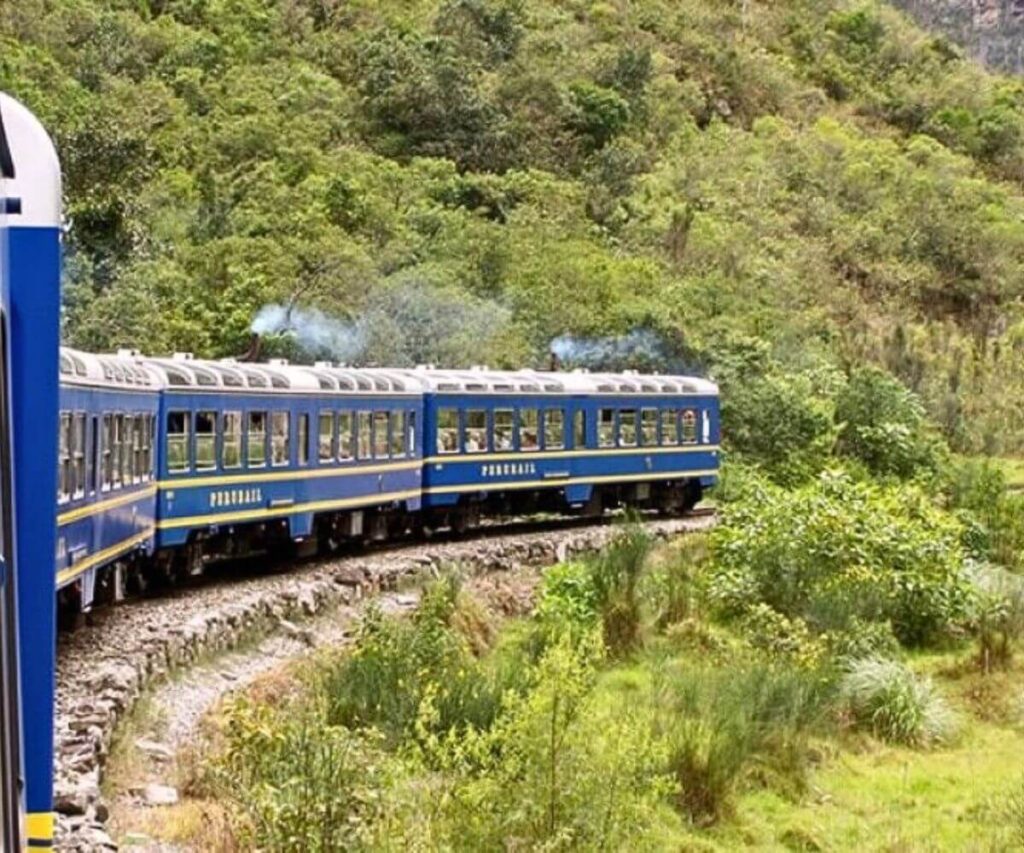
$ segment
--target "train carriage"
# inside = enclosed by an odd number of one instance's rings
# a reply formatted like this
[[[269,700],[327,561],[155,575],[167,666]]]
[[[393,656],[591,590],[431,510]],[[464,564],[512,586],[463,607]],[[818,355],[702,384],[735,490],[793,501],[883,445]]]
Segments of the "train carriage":
[[[140,359],[140,363],[160,373],[164,387],[159,416],[158,562],[162,571],[174,574],[198,572],[207,557],[238,555],[299,542],[311,553],[319,544],[336,544],[344,539],[382,538],[408,528],[420,505],[422,396],[416,384],[384,372],[345,370],[325,364],[300,368],[281,362],[261,364],[201,361],[180,355],[172,359]]]
[[[155,375],[126,356],[97,355],[62,348],[60,356],[60,381],[58,427],[58,455],[56,580],[63,613],[87,612],[94,604],[123,599],[128,583],[138,579],[140,562],[154,552],[156,493],[154,440],[159,402],[159,383]]]
[[[482,514],[545,510],[595,513],[622,504],[676,511],[692,508],[717,477],[719,441],[718,388],[712,383],[698,378],[621,374],[480,371],[417,371],[427,386],[425,394],[426,435],[430,451],[424,467],[424,505],[428,525],[473,526]]]

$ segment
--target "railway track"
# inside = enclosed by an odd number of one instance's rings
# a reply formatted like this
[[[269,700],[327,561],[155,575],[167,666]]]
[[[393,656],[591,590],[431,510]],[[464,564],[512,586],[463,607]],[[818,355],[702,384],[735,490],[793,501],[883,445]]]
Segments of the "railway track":
[[[81,620],[59,620],[63,634],[72,633],[83,625],[98,627],[114,612],[134,603],[181,595],[184,591],[200,589],[211,585],[243,581],[248,578],[270,574],[286,574],[299,569],[313,567],[342,559],[353,559],[390,553],[398,554],[406,550],[431,544],[460,543],[472,544],[496,536],[528,535],[608,526],[623,521],[625,513],[618,511],[595,517],[522,518],[486,520],[472,530],[459,533],[447,530],[431,534],[343,547],[332,553],[294,559],[261,553],[233,559],[222,559],[208,563],[202,574],[189,578],[177,585],[153,589],[144,596],[132,596],[119,603],[98,605]],[[714,518],[715,512],[713,506],[690,510],[684,518]],[[642,523],[659,519],[658,513],[646,512],[637,516]],[[58,645],[58,656],[63,646]]]
[[[60,815],[60,850],[101,850],[108,810],[100,794],[101,771],[118,723],[130,713],[141,696],[175,673],[261,638],[302,632],[302,620],[353,607],[379,591],[394,590],[440,572],[446,565],[461,564],[477,573],[506,572],[517,566],[551,564],[604,546],[614,534],[614,516],[598,519],[518,520],[510,524],[486,527],[464,536],[438,536],[426,541],[387,543],[350,555],[315,558],[266,570],[254,565],[231,573],[225,565],[198,582],[97,613],[93,623],[60,637],[57,688],[57,811]],[[709,530],[715,523],[714,510],[703,510],[683,518],[667,520],[641,519],[646,529],[658,539]]]

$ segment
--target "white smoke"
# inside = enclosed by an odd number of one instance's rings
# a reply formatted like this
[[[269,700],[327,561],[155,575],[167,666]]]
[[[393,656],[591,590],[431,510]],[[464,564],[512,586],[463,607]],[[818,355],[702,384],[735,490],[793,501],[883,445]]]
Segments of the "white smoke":
[[[550,350],[565,367],[583,367],[594,370],[616,371],[626,369],[652,370],[677,373],[696,372],[676,350],[655,331],[648,329],[637,329],[619,337],[596,338],[580,338],[570,335],[559,336],[550,343]]]
[[[262,336],[274,334],[291,336],[302,350],[314,357],[328,357],[345,363],[359,360],[366,348],[366,337],[365,324],[358,322],[345,322],[330,316],[317,309],[290,305],[271,304],[265,306],[258,312],[251,325],[251,331]]]

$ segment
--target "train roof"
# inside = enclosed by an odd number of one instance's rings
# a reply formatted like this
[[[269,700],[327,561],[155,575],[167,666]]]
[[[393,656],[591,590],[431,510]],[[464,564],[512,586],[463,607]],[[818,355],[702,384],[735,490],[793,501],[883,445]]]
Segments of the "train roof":
[[[225,392],[299,392],[314,393],[324,391],[359,394],[415,394],[427,392],[540,394],[716,395],[719,390],[714,383],[698,377],[649,374],[627,371],[618,373],[524,371],[498,371],[478,366],[463,370],[443,370],[430,367],[404,368],[348,368],[321,361],[309,366],[292,365],[281,359],[264,363],[244,362],[233,359],[213,360],[196,359],[184,352],[168,357],[146,357],[133,350],[121,350],[114,354],[93,354],[62,347],[60,361],[62,382],[124,388],[217,390]]]
[[[719,392],[716,384],[698,377],[639,373],[632,371],[617,373],[593,373],[583,370],[565,372],[525,370],[515,371],[494,371],[484,367],[476,367],[466,370],[442,370],[421,367],[413,370],[409,369],[394,371],[422,383],[425,390],[436,392],[469,393],[596,394],[620,395],[650,394],[715,395]]]

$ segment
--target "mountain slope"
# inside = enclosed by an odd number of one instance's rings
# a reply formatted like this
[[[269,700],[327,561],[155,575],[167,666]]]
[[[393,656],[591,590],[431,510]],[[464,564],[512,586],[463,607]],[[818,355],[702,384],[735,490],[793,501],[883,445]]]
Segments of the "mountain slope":
[[[916,392],[956,447],[1012,451],[1024,443],[1024,197],[1024,91],[1018,82],[984,72],[945,40],[919,31],[884,3],[637,0],[632,3],[570,0],[21,0],[0,6],[0,87],[25,100],[55,132],[67,172],[68,248],[66,339],[84,347],[136,346],[153,351],[186,349],[218,357],[246,350],[252,320],[266,304],[295,305],[296,338],[267,340],[271,352],[320,351],[363,361],[542,364],[555,336],[609,336],[643,328],[661,343],[631,352],[633,365],[711,368],[719,376],[796,375],[811,394],[828,398],[853,365],[879,363]]]

